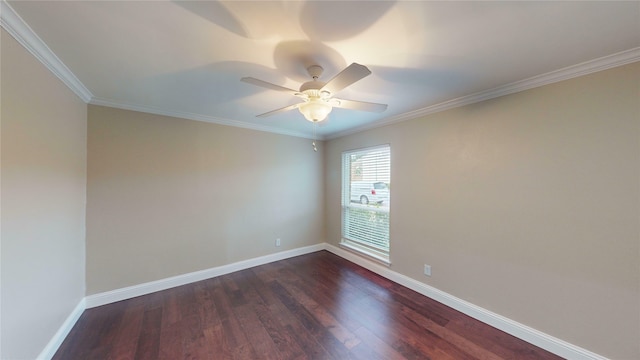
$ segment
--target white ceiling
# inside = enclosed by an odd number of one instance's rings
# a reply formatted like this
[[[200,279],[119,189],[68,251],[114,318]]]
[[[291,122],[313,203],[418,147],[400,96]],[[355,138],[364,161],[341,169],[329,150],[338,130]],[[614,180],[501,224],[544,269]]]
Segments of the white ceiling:
[[[311,136],[314,127],[296,110],[266,118],[254,116],[299,101],[293,96],[240,82],[240,78],[250,76],[295,89],[309,79],[304,68],[314,62],[325,68],[325,82],[354,61],[367,66],[374,73],[337,94],[341,98],[389,104],[388,109],[380,114],[334,108],[328,120],[317,127],[319,138],[328,138],[408,117],[432,109],[445,108],[454,99],[474,99],[490,97],[518,84],[529,87],[537,82],[515,82],[536,77],[543,83],[553,71],[607,56],[624,52],[627,62],[639,60],[640,34],[640,1],[570,2],[516,2],[338,1],[185,2],[181,1],[8,1],[10,6],[88,90],[89,102],[93,103],[247,127],[301,136]]]

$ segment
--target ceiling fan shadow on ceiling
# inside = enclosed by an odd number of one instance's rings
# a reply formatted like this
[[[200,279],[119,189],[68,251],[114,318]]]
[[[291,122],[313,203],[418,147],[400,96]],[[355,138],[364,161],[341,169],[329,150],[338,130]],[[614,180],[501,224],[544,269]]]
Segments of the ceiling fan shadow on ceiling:
[[[336,93],[371,74],[371,71],[365,66],[355,63],[354,62],[326,83],[318,80],[324,69],[318,65],[313,65],[307,68],[308,73],[312,77],[311,81],[303,83],[298,91],[284,87],[251,77],[243,77],[241,81],[251,84],[269,89],[288,93],[303,100],[302,102],[264,113],[256,116],[259,117],[266,117],[294,109],[298,109],[307,120],[316,123],[324,120],[334,107],[355,110],[374,112],[382,112],[387,109],[387,105],[375,103],[342,99],[333,97]]]

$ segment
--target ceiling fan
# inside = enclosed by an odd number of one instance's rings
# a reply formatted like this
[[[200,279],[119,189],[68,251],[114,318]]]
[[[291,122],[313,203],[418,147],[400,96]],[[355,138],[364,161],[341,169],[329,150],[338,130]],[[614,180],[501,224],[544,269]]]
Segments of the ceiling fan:
[[[318,80],[324,69],[318,65],[313,65],[307,68],[308,73],[312,77],[311,81],[303,83],[298,91],[250,77],[243,77],[241,81],[258,86],[274,90],[289,93],[304,100],[298,103],[258,115],[256,117],[266,117],[290,110],[297,109],[303,114],[306,119],[314,123],[324,120],[334,107],[355,110],[374,112],[382,112],[386,110],[387,104],[382,104],[340,99],[333,97],[336,93],[345,88],[371,74],[371,71],[365,66],[356,63],[352,63],[338,74],[326,83]]]

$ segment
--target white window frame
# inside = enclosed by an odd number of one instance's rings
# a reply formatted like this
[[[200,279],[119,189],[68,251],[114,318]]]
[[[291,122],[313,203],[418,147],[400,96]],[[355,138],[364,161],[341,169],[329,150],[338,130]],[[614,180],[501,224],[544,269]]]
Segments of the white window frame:
[[[351,191],[352,189],[352,169],[351,154],[358,154],[375,152],[378,150],[384,150],[388,151],[389,160],[388,170],[378,179],[378,175],[373,175],[377,178],[371,181],[390,183],[391,161],[391,150],[388,144],[371,147],[344,151],[341,157],[342,163],[341,190],[342,188],[341,213],[341,239],[340,246],[349,250],[357,252],[385,265],[390,265],[390,232],[389,228],[390,222],[390,208],[388,203],[384,206],[377,206],[365,205],[358,203],[352,201]],[[347,234],[349,227],[350,215],[352,210],[371,212],[372,216],[379,214],[383,215],[386,220],[386,230],[387,247],[377,245],[373,242],[357,238],[357,234]],[[387,200],[391,198],[389,193]],[[383,233],[377,233],[376,235],[385,234]]]

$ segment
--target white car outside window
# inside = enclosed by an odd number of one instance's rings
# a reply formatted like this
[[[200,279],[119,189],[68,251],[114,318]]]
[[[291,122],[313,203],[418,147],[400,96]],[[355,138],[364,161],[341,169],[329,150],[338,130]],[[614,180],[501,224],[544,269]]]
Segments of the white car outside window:
[[[389,190],[387,184],[383,182],[367,181],[353,181],[351,184],[350,198],[352,202],[358,202],[365,205],[372,203],[382,204],[384,203],[388,203],[389,199]]]

